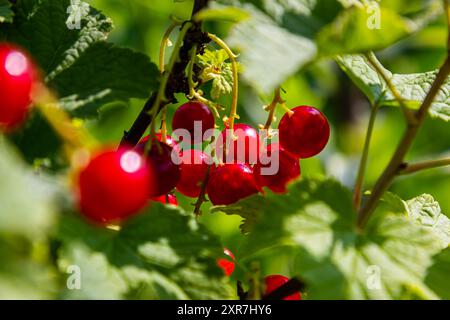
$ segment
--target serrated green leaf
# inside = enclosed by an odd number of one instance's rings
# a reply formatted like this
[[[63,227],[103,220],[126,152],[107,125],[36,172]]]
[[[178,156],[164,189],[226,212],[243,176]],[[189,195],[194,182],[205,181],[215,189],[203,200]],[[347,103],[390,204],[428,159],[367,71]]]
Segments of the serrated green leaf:
[[[147,57],[141,54],[103,42],[95,44],[85,51],[81,57],[70,67],[61,72],[49,83],[62,97],[60,101],[63,107],[79,118],[98,114],[98,107],[113,101],[125,101],[132,97],[139,98],[147,98],[151,89],[157,89],[159,78],[156,66],[150,63]]]
[[[12,22],[13,18],[13,13],[11,9],[11,3],[7,0],[0,0],[0,23],[8,22]]]
[[[442,214],[439,203],[430,195],[424,194],[420,196],[406,201],[407,211],[412,220],[417,222],[427,228],[431,229],[441,242],[443,248],[449,247],[450,241],[450,219],[446,215]]]
[[[230,45],[238,49],[240,53],[240,62],[246,67],[243,71],[243,78],[262,92],[268,92],[277,86],[282,82],[290,75],[310,61],[315,57],[317,50],[314,42],[307,38],[300,35],[294,34],[285,29],[280,27],[270,18],[252,6],[248,6],[246,9],[252,17],[235,26],[232,30],[227,40]]]
[[[388,89],[386,83],[376,72],[363,55],[346,55],[337,58],[338,63],[343,70],[364,93],[373,105],[377,100],[380,105],[399,106],[399,104]],[[427,94],[436,76],[437,71],[414,74],[393,74],[385,69],[386,74],[390,77],[392,82],[402,97],[404,101],[410,108],[417,109]],[[450,121],[450,79],[447,79],[435,99],[428,113],[433,117],[439,118],[445,121]]]
[[[75,216],[69,215],[64,218],[59,235],[65,248],[74,242],[81,242],[90,249],[90,255],[101,255],[107,262],[106,268],[119,272],[130,289],[125,295],[135,297],[137,292],[144,286],[146,298],[188,297],[195,299],[222,299],[232,297],[230,284],[216,264],[216,259],[221,256],[223,249],[218,240],[203,227],[196,222],[194,218],[186,215],[180,210],[154,203],[150,209],[130,220],[118,231],[94,226]],[[66,265],[74,263],[69,256],[63,256]],[[103,294],[99,292],[97,296]]]
[[[298,275],[307,282],[308,290],[310,299],[399,299],[412,296],[423,298],[436,298],[436,296],[423,282],[426,270],[430,266],[432,255],[440,251],[440,244],[430,230],[418,224],[411,224],[404,207],[400,206],[391,207],[388,203],[383,203],[376,212],[362,233],[355,228],[356,214],[353,209],[351,193],[335,181],[304,180],[289,187],[288,194],[280,196],[268,192],[265,197],[256,196],[242,201],[232,206],[236,213],[241,212],[246,216],[258,210],[259,216],[251,227],[247,245],[243,251],[246,260],[250,261],[271,252],[265,249],[283,246],[292,247],[296,252],[295,258]]]
[[[145,98],[157,87],[159,76],[157,68],[145,55],[126,49],[119,48],[105,42],[112,28],[112,21],[101,13],[83,1],[57,0],[43,0],[33,4],[28,1],[18,1],[17,6],[18,13],[13,24],[7,28],[7,40],[17,43],[28,50],[44,72],[46,81],[49,86],[56,89],[61,99],[61,104],[75,115],[84,118],[97,114],[98,109],[104,104],[118,100],[127,100],[131,98]],[[79,26],[76,20],[71,20],[79,15]]]
[[[54,201],[55,190],[50,181],[36,175],[25,165],[16,152],[8,143],[4,137],[0,135],[0,232],[7,234],[19,234],[31,238],[41,237],[46,234],[53,225],[56,208]]]

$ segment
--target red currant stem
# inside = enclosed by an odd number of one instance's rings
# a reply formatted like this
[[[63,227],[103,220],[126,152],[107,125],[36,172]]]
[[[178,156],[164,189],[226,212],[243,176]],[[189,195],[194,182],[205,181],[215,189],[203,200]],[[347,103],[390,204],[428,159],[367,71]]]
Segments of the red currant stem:
[[[284,101],[280,103],[281,107],[286,111],[286,114],[287,112],[290,118],[294,113],[292,110],[287,107],[285,102]]]
[[[371,111],[364,144],[363,151],[359,166],[358,174],[356,180],[354,189],[353,198],[354,207],[359,210],[361,203],[363,188],[364,180],[367,164],[370,147],[371,140],[372,136],[377,113],[379,109],[379,103],[377,102],[371,107]]]
[[[159,68],[162,75],[164,73],[165,63],[165,53],[167,45],[171,42],[169,38],[172,32],[176,27],[180,25],[180,21],[173,21],[164,34],[162,40],[161,40],[159,56]]]
[[[162,40],[161,40],[159,56],[159,68],[162,75],[164,73],[165,65],[165,53],[167,45],[171,42],[169,38],[172,32],[176,27],[180,25],[180,21],[173,21],[164,34]],[[166,110],[166,106],[164,106],[162,110],[162,124],[161,128],[162,138],[162,142],[166,143],[167,138],[166,137],[167,133],[166,116],[167,111]]]
[[[281,300],[284,298],[296,293],[301,292],[305,290],[305,284],[300,280],[296,278],[292,278],[287,282],[282,285],[270,293],[262,297],[262,300]]]
[[[362,228],[368,220],[370,216],[375,210],[379,200],[392,183],[397,174],[401,171],[404,159],[425,119],[432,104],[440,90],[450,73],[450,13],[449,0],[444,0],[444,5],[447,18],[447,26],[449,31],[447,41],[447,56],[436,77],[430,89],[415,116],[417,121],[409,124],[401,140],[398,145],[396,150],[389,163],[376,183],[366,204],[359,211],[357,221],[357,226]]]
[[[281,97],[281,89],[279,88],[278,87],[275,91],[273,100],[272,101],[266,108],[269,112],[269,114],[266,122],[264,128],[266,130],[270,129],[272,123],[274,119],[274,115],[277,105],[285,102]]]
[[[181,30],[173,49],[173,52],[171,56],[167,67],[167,71],[165,71],[162,77],[161,83],[157,95],[156,100],[151,110],[151,114],[154,118],[159,110],[160,109],[156,107],[167,100],[165,94],[168,82],[172,69],[176,62],[179,57],[179,52],[183,42],[185,35],[192,25],[192,22],[185,22]]]
[[[413,113],[406,105],[401,95],[396,88],[392,82],[390,77],[385,71],[383,67],[376,58],[374,53],[371,52],[365,55],[366,58],[370,64],[375,70],[383,79],[396,100],[399,104],[405,118],[406,124],[416,124],[417,120]]]
[[[194,213],[197,217],[201,215],[201,207],[203,203],[203,202],[207,201],[206,196],[206,191],[210,175],[211,169],[214,164],[213,163],[208,166],[205,176],[204,180],[202,182],[200,193],[195,204]],[[213,147],[211,151],[211,158],[215,158],[215,148]],[[211,137],[210,145],[214,146],[215,137]]]
[[[165,106],[162,111],[161,118],[161,123],[162,121],[161,128],[161,139],[163,143],[166,143],[167,141],[167,124],[166,120],[167,116],[167,106]]]
[[[211,170],[212,164],[208,166],[205,176],[204,180],[202,181],[201,190],[196,202],[195,203],[194,213],[197,217],[201,215],[201,207],[204,202],[207,201],[206,196],[206,190]]]
[[[443,159],[431,160],[414,163],[406,163],[402,164],[401,168],[398,174],[401,175],[405,175],[415,173],[423,170],[441,167],[450,166],[450,158],[445,158]]]
[[[209,38],[213,41],[223,49],[224,49],[229,57],[232,66],[233,82],[232,102],[231,107],[229,121],[229,129],[233,132],[234,125],[234,121],[238,118],[237,114],[238,96],[238,82],[239,84],[238,75],[238,68],[237,57],[228,46],[224,41],[215,35],[208,33]]]

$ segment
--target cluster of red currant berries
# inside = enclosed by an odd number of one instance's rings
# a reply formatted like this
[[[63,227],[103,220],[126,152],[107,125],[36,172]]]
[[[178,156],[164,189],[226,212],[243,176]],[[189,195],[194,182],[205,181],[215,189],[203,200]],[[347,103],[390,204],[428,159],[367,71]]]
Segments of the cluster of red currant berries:
[[[209,171],[206,188],[206,192],[213,205],[227,205],[257,193],[267,187],[277,193],[285,193],[287,184],[300,176],[299,159],[311,157],[322,151],[328,141],[330,132],[328,121],[322,113],[313,107],[299,106],[284,115],[279,125],[279,143],[265,146],[265,154],[275,153],[278,157],[278,170],[273,175],[263,175],[263,169],[272,164],[261,161],[262,156],[259,152],[259,136],[257,130],[246,124],[235,124],[234,129],[234,137],[230,139],[231,130],[222,131],[216,144],[216,149],[220,165],[214,165],[210,155],[195,149],[181,150],[177,142],[170,136],[163,137],[156,133],[151,142],[148,135],[133,149],[125,149],[104,152],[91,160],[90,164],[81,172],[79,183],[81,211],[94,221],[105,222],[122,219],[137,211],[146,204],[149,198],[164,203],[177,204],[177,199],[170,192],[176,188],[183,195],[195,198],[200,196],[202,186]],[[174,114],[172,125],[173,130],[182,129],[186,130],[194,137],[194,122],[201,122],[203,133],[215,126],[214,116],[207,106],[199,102],[189,102],[182,105]],[[225,162],[226,153],[233,149],[234,157],[232,163]],[[192,139],[190,144],[197,144],[204,141]],[[223,147],[226,141],[233,141],[227,148]],[[139,155],[146,155],[145,162]],[[257,144],[257,148],[249,147]],[[255,159],[253,163],[248,159]]]
[[[87,165],[78,176],[78,196],[81,212],[93,221],[104,223],[119,221],[139,211],[151,200],[177,205],[177,198],[171,193],[175,188],[183,195],[195,198],[201,194],[204,181],[209,171],[209,177],[204,191],[214,205],[227,205],[262,191],[266,187],[277,193],[285,193],[287,184],[300,176],[299,159],[309,158],[321,152],[328,142],[330,131],[328,121],[322,113],[313,107],[299,106],[284,115],[279,124],[279,142],[260,147],[260,138],[256,129],[246,124],[241,123],[234,125],[233,131],[226,129],[221,132],[215,144],[216,156],[219,164],[215,165],[211,156],[200,150],[180,148],[178,143],[169,135],[154,134],[152,138],[147,136],[135,147],[105,150],[93,156]],[[24,52],[9,44],[0,44],[0,126],[6,133],[23,122],[27,115],[31,101],[33,88],[37,82],[37,69]],[[172,130],[184,129],[189,132],[193,138],[187,142],[191,145],[198,145],[208,138],[204,134],[215,127],[214,115],[207,106],[199,102],[193,101],[184,104],[175,112],[172,123]],[[262,174],[264,169],[272,164],[262,161],[261,148],[265,155],[276,154],[279,165],[276,173],[269,175]],[[200,140],[195,136],[195,123],[201,123],[202,133]],[[232,161],[226,156],[232,151]]]

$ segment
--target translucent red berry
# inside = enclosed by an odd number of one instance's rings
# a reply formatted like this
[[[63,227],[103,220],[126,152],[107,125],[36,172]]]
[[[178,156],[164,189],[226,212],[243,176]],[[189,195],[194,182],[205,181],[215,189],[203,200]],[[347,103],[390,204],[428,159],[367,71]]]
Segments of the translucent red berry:
[[[279,137],[280,145],[287,151],[300,158],[308,158],[316,155],[324,149],[329,139],[330,133],[330,128],[326,117],[318,110],[309,106],[299,106],[292,109],[292,114],[286,113],[281,120],[279,126]]]
[[[269,294],[289,281],[289,278],[285,277],[281,275],[272,275],[265,277],[265,282],[266,288],[264,296]],[[301,296],[300,292],[298,292],[284,298],[282,299],[285,300],[301,300]]]
[[[10,131],[22,123],[26,118],[31,102],[31,94],[37,73],[34,65],[24,52],[12,45],[8,44],[0,44],[0,130]]]
[[[106,223],[123,219],[137,212],[145,206],[148,201],[148,192],[150,183],[152,176],[145,160],[137,152],[129,150],[123,149],[119,151],[110,150],[100,153],[91,160],[84,170],[81,171],[78,182],[79,186],[79,206],[82,214],[94,221],[101,223]]]
[[[192,101],[184,104],[177,109],[173,117],[172,124],[172,130],[175,131],[180,129],[184,129],[188,131],[190,135],[191,139],[190,143],[200,143],[205,140],[209,139],[211,135],[204,136],[206,130],[214,128],[215,122],[214,116],[209,108],[205,104],[198,102]],[[195,130],[197,125],[198,130]]]
[[[165,204],[170,204],[176,206],[178,206],[178,201],[175,195],[171,194],[168,194],[157,197],[152,197],[151,200]]]
[[[233,254],[229,249],[225,248],[224,249],[224,254],[229,257],[227,258],[221,258],[217,260],[217,264],[224,272],[226,276],[230,276],[234,271],[235,267],[235,258]],[[231,257],[231,261],[230,259]]]
[[[253,170],[256,184],[261,191],[263,187],[267,187],[274,192],[279,193],[285,193],[287,184],[300,176],[300,169],[299,160],[287,152],[277,144],[273,143],[268,146],[265,151],[260,154],[258,163],[254,166]]]
[[[186,196],[195,198],[198,197],[201,191],[201,186],[205,179],[209,166],[212,162],[211,157],[201,151],[197,150],[187,150],[182,152],[181,159],[182,162],[181,167],[181,173],[180,178],[176,187],[179,192]]]
[[[207,190],[209,198],[214,205],[228,205],[236,202],[241,199],[248,197],[258,192],[253,176],[253,172],[250,166],[243,164],[226,164],[216,168],[212,173],[208,181]]]
[[[233,126],[234,138],[231,129],[224,129],[219,137],[216,146],[216,154],[221,158],[223,163],[231,163],[252,164],[256,164],[259,155],[260,139],[257,131],[250,125],[240,123]]]

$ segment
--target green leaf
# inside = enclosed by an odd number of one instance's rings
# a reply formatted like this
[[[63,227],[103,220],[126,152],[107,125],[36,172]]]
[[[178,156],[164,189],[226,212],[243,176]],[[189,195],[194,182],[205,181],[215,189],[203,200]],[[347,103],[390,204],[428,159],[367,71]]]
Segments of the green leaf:
[[[448,248],[433,257],[433,264],[428,270],[427,275],[425,281],[428,286],[438,294],[440,298],[448,300],[450,299],[450,274],[449,270],[450,264],[450,248]]]
[[[194,18],[199,21],[218,20],[223,20],[235,22],[240,22],[248,18],[249,18],[249,14],[244,10],[240,8],[234,7],[224,6],[214,3],[212,3],[209,7],[200,11]]]
[[[366,7],[355,6],[342,12],[333,22],[322,29],[317,36],[317,40],[319,48],[321,54],[331,56],[336,54],[353,53],[358,53],[373,50],[377,50],[385,48],[412,33],[414,29],[410,23],[399,15],[392,11],[381,7],[377,4]]]
[[[8,22],[12,22],[13,18],[13,13],[11,9],[11,3],[7,0],[0,0],[0,23]]]
[[[83,118],[94,115],[102,105],[118,100],[127,100],[131,98],[145,98],[157,87],[159,76],[156,66],[143,54],[135,53],[128,49],[119,48],[105,42],[113,27],[111,20],[98,11],[82,1],[58,0],[43,0],[37,3],[32,4],[28,1],[18,1],[17,6],[18,13],[13,23],[6,30],[8,40],[19,44],[28,50],[44,72],[46,82],[50,87],[55,88],[61,99],[61,104],[75,115]],[[78,26],[75,19],[79,13],[81,19]]]
[[[232,207],[237,213],[237,206],[247,216],[257,208],[260,212],[258,218],[250,229],[247,246],[243,249],[244,259],[250,262],[269,253],[272,249],[287,246],[296,250],[295,261],[297,275],[306,281],[309,292],[308,297],[314,299],[399,299],[411,296],[426,298],[437,297],[423,282],[426,271],[431,264],[432,256],[442,247],[430,230],[418,224],[411,224],[404,207],[392,206],[383,201],[363,232],[358,231],[355,226],[356,214],[353,209],[351,193],[335,181],[305,180],[292,185],[286,195],[276,195],[268,192],[264,198],[257,196],[242,201]]]
[[[37,241],[31,244],[20,237],[4,237],[0,234],[0,255],[2,262],[0,265],[0,300],[23,299],[51,299],[55,298],[55,292],[57,288],[56,281],[56,274],[54,269],[50,267],[46,259],[37,259],[32,256],[32,246],[36,247],[40,246],[47,246],[46,242],[37,244]]]
[[[3,136],[0,137],[0,232],[7,234],[19,234],[33,239],[45,235],[53,225],[56,211],[55,201],[55,190],[50,181],[34,173],[25,165],[16,152],[7,142]]]
[[[408,214],[413,220],[419,223],[423,226],[430,229],[438,238],[441,242],[444,249],[450,245],[450,219],[441,212],[440,204],[430,195],[424,193],[423,195],[409,200],[405,202]]]
[[[259,90],[263,92],[269,92],[285,80],[290,75],[313,59],[316,55],[317,49],[313,41],[303,36],[292,33],[285,29],[280,27],[269,17],[252,6],[245,7],[250,16],[252,17],[235,26],[230,33],[227,42],[232,46],[238,49],[240,53],[240,61],[245,67],[243,74],[244,79]]]
[[[379,101],[380,105],[400,106],[388,88],[385,82],[376,72],[363,55],[346,55],[337,57],[338,63],[342,69],[364,93],[372,103]],[[417,109],[427,94],[436,76],[437,71],[414,74],[393,74],[385,69],[392,82],[397,89],[406,104],[411,108]],[[439,118],[445,121],[450,121],[450,79],[447,79],[434,101],[428,113],[433,117]]]
[[[214,100],[218,100],[221,95],[226,95],[232,93],[233,77],[231,63],[225,61],[229,59],[229,57],[224,49],[214,51],[206,49],[203,55],[198,55],[198,64],[202,70],[199,77],[204,83],[212,80],[212,84],[211,95]]]
[[[158,85],[159,75],[155,65],[149,63],[148,58],[140,53],[136,53],[128,49],[119,48],[107,43],[99,43],[92,46],[69,68],[64,70],[49,83],[61,95],[60,104],[77,117],[84,117],[97,114],[98,107],[113,101],[125,101],[132,97],[145,99],[149,95],[150,89],[155,90]]]
[[[116,284],[111,292],[116,296],[130,296],[134,298],[147,298],[158,299],[168,298],[217,299],[229,298],[233,296],[228,279],[224,277],[223,272],[216,264],[216,259],[221,256],[223,249],[219,241],[192,217],[185,215],[181,210],[154,203],[150,209],[126,222],[119,231],[94,226],[73,215],[64,216],[59,234],[63,244],[62,258],[65,265],[72,264],[90,265],[90,259],[96,259],[102,270],[109,270],[106,276],[113,277]],[[85,253],[74,259],[74,253],[66,254],[72,250],[70,244],[75,242],[83,244]],[[77,298],[85,298],[92,294],[98,297],[106,296],[107,288],[99,288],[98,292],[93,288],[94,292],[76,293]],[[94,279],[98,269],[86,267],[85,279]],[[121,285],[122,280],[126,283],[128,291],[124,292]],[[121,281],[116,279],[116,275],[120,275]]]

